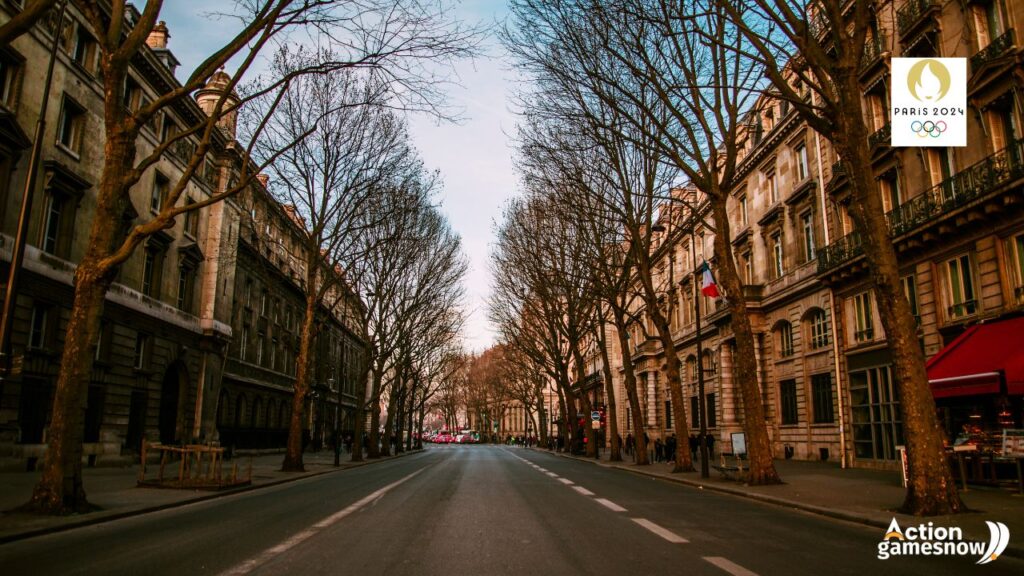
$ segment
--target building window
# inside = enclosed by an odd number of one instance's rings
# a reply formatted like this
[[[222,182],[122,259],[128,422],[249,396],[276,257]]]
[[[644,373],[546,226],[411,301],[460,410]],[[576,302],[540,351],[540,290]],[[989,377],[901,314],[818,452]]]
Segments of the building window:
[[[864,292],[854,296],[855,320],[855,332],[854,336],[856,342],[865,342],[873,339],[873,322],[871,292]]]
[[[895,446],[903,444],[901,414],[898,397],[890,373],[888,365],[850,373],[850,392],[855,455],[859,459],[893,460],[897,457]]]
[[[246,279],[245,283],[244,298],[245,307],[251,309],[252,299],[252,293],[253,283],[251,279]]]
[[[747,198],[745,194],[738,197],[738,208],[740,223],[741,227],[745,227],[749,224],[748,215],[748,207]]]
[[[795,156],[798,182],[802,182],[808,178],[809,174],[809,169],[808,156],[805,143],[801,142],[796,147],[794,150]]]
[[[19,81],[21,76],[22,62],[4,52],[0,52],[0,105],[9,110],[13,110],[16,106]]]
[[[778,192],[778,188],[777,175],[774,169],[773,169],[765,174],[766,196],[769,205],[772,205],[779,201]]]
[[[1014,113],[1013,102],[1012,98],[1003,98],[987,110],[985,114],[989,125],[989,134],[992,144],[993,153],[1002,150],[1017,140],[1020,136],[1020,126]]]
[[[265,288],[261,293],[260,302],[260,315],[266,317],[268,314],[268,307],[269,303],[268,292]]]
[[[95,40],[86,30],[83,26],[80,25],[75,27],[75,32],[73,40],[73,46],[69,54],[74,62],[83,69],[91,74],[95,74],[96,69],[98,46]]]
[[[137,335],[134,353],[134,369],[141,370],[145,369],[147,364],[149,351],[149,335],[142,333],[138,333]]]
[[[941,196],[943,200],[952,200],[956,194],[955,183],[952,178],[954,172],[952,156],[952,151],[948,148],[928,148],[927,152],[930,177],[932,185],[940,187]]]
[[[58,144],[68,151],[77,156],[80,152],[82,139],[86,121],[86,113],[84,109],[65,95],[58,125]]]
[[[246,325],[242,327],[239,343],[239,356],[242,361],[248,361],[247,352],[248,352],[249,330],[249,326]]]
[[[919,312],[917,295],[916,280],[915,275],[911,274],[906,276],[901,277],[901,281],[905,297],[906,297],[910,305],[911,312],[919,326],[921,321]]]
[[[888,213],[897,208],[902,204],[902,195],[899,183],[899,178],[897,173],[893,173],[884,177],[879,180],[879,187],[882,198],[884,210]]]
[[[159,298],[161,285],[164,260],[164,251],[159,247],[155,245],[148,245],[144,252],[144,261],[141,291],[147,296],[154,298]]]
[[[835,422],[833,399],[833,389],[831,375],[830,373],[812,375],[811,380],[812,386],[813,408],[813,422],[816,424],[831,424]]]
[[[32,308],[29,331],[28,346],[31,349],[41,349],[46,347],[47,343],[50,307],[41,303],[35,303]]]
[[[971,258],[968,253],[947,261],[946,265],[949,305],[947,309],[949,319],[956,319],[976,314],[978,305],[975,294]]]
[[[170,184],[169,180],[157,171],[154,178],[154,183],[151,191],[150,208],[153,213],[158,213],[162,207],[164,202],[168,195]]]
[[[194,281],[196,274],[196,268],[191,265],[183,265],[179,267],[177,307],[184,312],[193,313],[194,289]]]
[[[1024,303],[1024,232],[1008,239],[1007,242],[1011,273],[1010,277],[1012,285],[1013,296],[1017,303]]]
[[[778,331],[779,335],[779,343],[780,357],[787,357],[792,356],[794,352],[792,326],[789,322],[784,322],[780,324]]]
[[[811,349],[819,349],[829,345],[829,328],[827,316],[824,310],[819,309],[811,314],[809,321],[811,326]]]
[[[262,365],[264,360],[266,343],[266,335],[262,332],[258,332],[257,336],[256,357],[256,364]]]
[[[161,132],[161,142],[166,143],[175,137],[179,130],[177,125],[171,117],[165,115],[163,121]]]
[[[991,0],[986,3],[975,4],[971,6],[974,28],[979,51],[984,49],[991,43],[992,39],[1000,37],[1000,25],[999,2],[995,0]]]
[[[42,250],[48,253],[61,257],[66,256],[60,248],[62,244],[62,227],[64,211],[66,200],[63,196],[51,193],[46,194],[46,202],[44,214],[44,224],[42,233],[41,246]]]
[[[808,262],[815,259],[815,246],[814,227],[813,214],[810,210],[801,214],[800,219],[802,242],[803,261]]]
[[[279,343],[277,338],[272,338],[270,348],[269,367],[275,370],[278,368],[277,363],[278,358],[277,351]]]
[[[796,380],[792,379],[789,379],[779,382],[780,396],[781,425],[797,425],[799,420],[798,413],[796,385]]]
[[[184,233],[194,239],[198,236],[198,232],[200,215],[198,209],[190,209],[184,213]],[[186,198],[186,207],[188,207],[195,204],[195,201],[190,198]]]
[[[753,283],[753,266],[751,252],[749,249],[740,254],[740,272],[742,275],[743,284],[749,284]]]
[[[715,394],[711,393],[706,395],[705,404],[707,416],[706,417],[706,423],[709,429],[716,427],[716,413]]]
[[[784,263],[783,242],[781,230],[770,235],[772,255],[772,267],[773,279],[781,278],[784,274]]]

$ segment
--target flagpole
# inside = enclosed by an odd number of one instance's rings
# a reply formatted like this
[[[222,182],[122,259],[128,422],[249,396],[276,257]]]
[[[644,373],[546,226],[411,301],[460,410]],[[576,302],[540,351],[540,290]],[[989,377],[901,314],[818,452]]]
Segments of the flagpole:
[[[701,468],[701,478],[709,478],[709,457],[706,439],[707,433],[707,424],[705,400],[705,388],[701,331],[700,300],[701,295],[698,289],[698,271],[696,262],[695,241],[695,230],[696,220],[692,220],[690,228],[691,241],[690,245],[694,271],[693,278],[695,321],[695,338],[697,354],[696,364],[698,387],[698,407],[699,429],[698,444],[700,452]]]

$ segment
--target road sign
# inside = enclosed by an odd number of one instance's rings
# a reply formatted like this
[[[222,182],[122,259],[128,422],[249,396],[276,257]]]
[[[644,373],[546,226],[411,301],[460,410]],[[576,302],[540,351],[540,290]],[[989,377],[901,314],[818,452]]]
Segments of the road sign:
[[[600,421],[601,414],[600,411],[591,411],[591,417],[592,421]]]

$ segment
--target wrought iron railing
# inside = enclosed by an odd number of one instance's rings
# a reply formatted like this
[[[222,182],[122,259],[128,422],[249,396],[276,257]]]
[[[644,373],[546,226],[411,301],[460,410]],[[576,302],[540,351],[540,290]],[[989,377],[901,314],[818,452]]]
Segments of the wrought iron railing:
[[[1024,139],[1015,141],[1002,150],[963,170],[897,207],[887,214],[887,221],[891,237],[896,238],[920,226],[954,210],[1005,184],[1024,177]],[[819,250],[818,273],[823,273],[863,253],[860,234],[855,231]]]
[[[939,7],[938,0],[908,0],[903,7],[897,10],[897,23],[900,35],[905,34],[919,22],[924,15],[932,9]]]
[[[888,145],[891,141],[891,124],[887,124],[871,134],[868,138],[868,145],[872,149],[880,145]]]
[[[1016,42],[1014,29],[1010,29],[992,41],[989,45],[970,58],[972,71],[976,70],[988,62],[1002,56],[1015,46]]]
[[[887,45],[886,38],[883,33],[879,32],[874,35],[876,36],[866,41],[863,51],[861,63],[861,71],[866,69],[879,60]]]

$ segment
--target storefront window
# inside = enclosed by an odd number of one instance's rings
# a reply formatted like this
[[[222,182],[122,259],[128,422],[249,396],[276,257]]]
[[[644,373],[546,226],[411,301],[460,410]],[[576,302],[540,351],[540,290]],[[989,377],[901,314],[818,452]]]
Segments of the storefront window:
[[[897,457],[895,446],[903,444],[903,433],[899,402],[888,365],[850,373],[850,391],[852,411],[855,452],[856,457],[862,459],[893,460]]]

